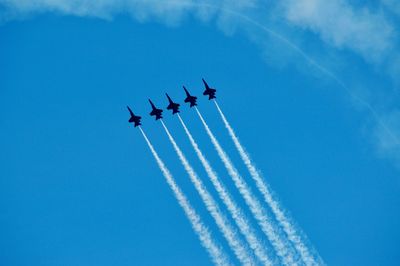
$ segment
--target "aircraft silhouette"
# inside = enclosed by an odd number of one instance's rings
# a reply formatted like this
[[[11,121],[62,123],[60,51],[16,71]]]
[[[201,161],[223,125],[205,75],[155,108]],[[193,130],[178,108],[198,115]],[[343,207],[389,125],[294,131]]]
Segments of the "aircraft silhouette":
[[[176,103],[173,102],[167,93],[166,92],[167,99],[168,97],[169,105],[167,107],[168,110],[172,110],[172,114],[175,114],[180,112],[179,109],[180,104]]]
[[[152,107],[152,111],[150,113],[151,116],[155,116],[156,121],[157,120],[162,118],[162,114],[163,110],[159,109],[158,110],[150,99],[149,100],[149,101]]]
[[[215,96],[216,90],[212,88],[210,88],[206,81],[203,78],[202,80],[205,86],[205,92],[204,90],[203,95],[207,95],[209,96],[209,100],[217,98]]]
[[[185,87],[184,85],[183,88],[185,91],[187,96],[185,100],[183,101],[186,103],[190,103],[190,107],[196,106],[198,104],[196,103],[197,97],[193,96],[192,97]]]
[[[134,115],[134,114],[130,108],[129,107],[128,105],[127,107],[130,113],[131,117],[129,120],[129,123],[134,123],[135,128],[136,127],[141,125],[141,117],[139,116]]]

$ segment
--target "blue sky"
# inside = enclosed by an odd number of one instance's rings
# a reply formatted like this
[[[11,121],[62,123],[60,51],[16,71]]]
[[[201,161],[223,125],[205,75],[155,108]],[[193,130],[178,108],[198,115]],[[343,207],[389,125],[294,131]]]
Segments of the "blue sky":
[[[298,47],[345,84],[344,89],[328,74],[313,66],[289,45],[232,13],[206,8],[185,8],[151,1],[148,6],[113,5],[108,1],[99,1],[97,7],[76,2],[70,6],[62,1],[38,1],[36,6],[24,1],[0,1],[2,24],[0,28],[0,234],[0,265],[209,265],[210,261],[163,178],[139,131],[128,124],[127,104],[143,118],[143,128],[182,188],[220,243],[229,250],[179,162],[161,126],[148,116],[150,98],[160,107],[166,107],[165,91],[182,104],[184,96],[182,84],[199,97],[199,108],[244,177],[250,179],[212,103],[202,96],[202,76],[217,89],[218,101],[245,146],[282,203],[305,233],[327,265],[397,265],[399,261],[400,230],[399,133],[399,54],[397,34],[400,10],[394,1],[386,0],[379,3],[364,1],[333,1],[327,7],[322,1],[282,1],[282,5],[253,1],[246,4],[236,0],[229,8],[261,23]],[[193,110],[182,105],[182,116],[208,158],[241,205],[245,208]],[[206,184],[212,188],[176,117],[165,113],[165,122]],[[328,21],[326,10],[330,10],[336,20],[335,28]],[[365,103],[378,115],[373,115]],[[362,99],[361,103],[350,94]]]

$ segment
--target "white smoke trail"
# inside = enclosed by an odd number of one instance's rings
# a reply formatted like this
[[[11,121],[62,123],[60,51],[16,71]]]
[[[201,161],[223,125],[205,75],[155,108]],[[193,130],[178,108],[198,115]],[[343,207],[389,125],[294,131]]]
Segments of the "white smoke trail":
[[[231,247],[239,261],[244,265],[256,265],[252,257],[246,249],[244,244],[237,235],[233,227],[226,217],[222,214],[217,204],[189,163],[183,153],[170,133],[168,129],[162,120],[160,120],[167,134],[169,139],[173,146],[181,162],[189,176],[196,189],[200,195],[208,210],[216,222],[217,225],[226,239],[230,247]]]
[[[185,196],[179,187],[176,183],[168,169],[166,167],[164,163],[158,155],[153,146],[140,126],[139,128],[151,151],[154,157],[168,184],[172,190],[180,205],[182,207],[194,230],[198,236],[204,248],[206,249],[212,260],[216,265],[223,266],[231,265],[227,256],[220,246],[216,244],[215,240],[213,238],[210,233],[201,220],[199,216],[190,204]]]
[[[269,239],[277,254],[285,265],[297,265],[293,252],[288,241],[281,239],[280,235],[276,232],[266,211],[254,195],[249,187],[240,175],[228,156],[222,148],[215,136],[211,131],[198,109],[196,108],[197,113],[205,128],[219,156],[233,180],[236,186],[246,202],[255,218],[263,231]]]
[[[221,199],[224,203],[231,214],[234,220],[238,226],[241,232],[245,237],[251,248],[254,252],[258,259],[265,265],[273,265],[267,254],[264,247],[261,242],[257,237],[254,231],[250,226],[250,222],[243,213],[241,209],[237,205],[234,201],[229,193],[219,179],[216,173],[211,166],[208,161],[205,157],[195,141],[180,115],[178,113],[178,117],[197,155],[211,180]]]
[[[268,186],[252,162],[249,155],[241,144],[233,129],[230,125],[218,104],[216,101],[214,101],[217,108],[227,130],[235,145],[251,176],[255,182],[257,187],[263,196],[265,201],[271,208],[279,223],[283,228],[289,239],[294,245],[297,251],[299,252],[302,259],[306,265],[318,265],[322,263],[317,261],[321,260],[316,258],[312,254],[307,246],[303,241],[300,236],[295,227],[292,223],[290,218],[288,218],[277,200],[274,199],[270,191]]]

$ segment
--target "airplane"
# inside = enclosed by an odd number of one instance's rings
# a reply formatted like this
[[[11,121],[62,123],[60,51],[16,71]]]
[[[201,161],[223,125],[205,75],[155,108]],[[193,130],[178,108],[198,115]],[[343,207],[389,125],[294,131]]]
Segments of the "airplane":
[[[203,78],[202,80],[205,86],[205,92],[204,90],[203,95],[207,95],[209,96],[209,100],[217,98],[215,96],[216,90],[212,88],[210,88],[206,81]]]
[[[179,109],[180,104],[176,103],[173,102],[167,93],[166,92],[167,99],[168,97],[169,105],[167,107],[168,110],[172,110],[172,114],[175,114],[180,112]]]
[[[134,123],[135,128],[136,127],[141,125],[141,117],[139,116],[135,116],[131,109],[130,109],[128,105],[127,107],[130,113],[131,117],[129,120],[129,123]]]
[[[190,95],[190,94],[185,87],[184,85],[183,87],[185,91],[187,96],[185,100],[183,101],[186,103],[190,103],[190,107],[196,106],[198,104],[196,103],[197,97],[193,96]]]
[[[162,118],[162,114],[163,110],[159,109],[158,110],[150,99],[149,100],[149,101],[152,107],[152,111],[150,113],[151,116],[155,116],[156,120],[160,119]]]

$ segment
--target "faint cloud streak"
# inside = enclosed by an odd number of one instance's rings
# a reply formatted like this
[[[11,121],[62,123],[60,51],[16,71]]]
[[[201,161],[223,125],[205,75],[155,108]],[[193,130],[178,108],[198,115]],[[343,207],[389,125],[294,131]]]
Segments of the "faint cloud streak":
[[[365,6],[355,6],[345,0],[283,0],[277,3],[258,0],[214,0],[197,1],[193,0],[99,0],[95,1],[85,0],[0,0],[0,22],[4,23],[11,20],[28,18],[38,14],[50,12],[62,15],[71,15],[83,17],[92,17],[110,20],[115,16],[121,14],[129,14],[139,22],[158,21],[170,26],[179,25],[187,16],[192,15],[203,22],[215,21],[218,28],[228,35],[234,34],[238,30],[245,32],[250,39],[260,45],[270,64],[281,67],[289,63],[301,64],[300,69],[305,69],[304,58],[313,71],[304,71],[310,73],[318,72],[326,77],[334,80],[358,101],[365,102],[365,110],[370,112],[377,120],[370,132],[376,139],[376,146],[380,154],[386,153],[386,157],[394,159],[400,165],[399,139],[400,135],[397,125],[394,121],[398,118],[399,108],[386,102],[375,102],[374,96],[377,92],[369,83],[369,76],[364,74],[356,81],[350,76],[349,84],[361,82],[365,95],[371,95],[371,99],[362,99],[358,96],[354,97],[356,91],[350,91],[339,78],[339,73],[346,73],[346,68],[351,68],[346,53],[351,52],[358,56],[373,68],[370,74],[380,76],[393,82],[393,86],[400,86],[400,51],[395,22],[382,10],[389,10],[391,14],[400,14],[400,4],[394,0],[384,0],[376,5],[380,7],[372,10]],[[312,49],[308,49],[307,43],[310,32],[321,39],[321,44]],[[397,98],[399,90],[381,87],[378,94],[387,94],[386,98]],[[341,61],[340,66],[330,60],[328,54],[333,54]],[[290,36],[290,40],[284,36]]]

